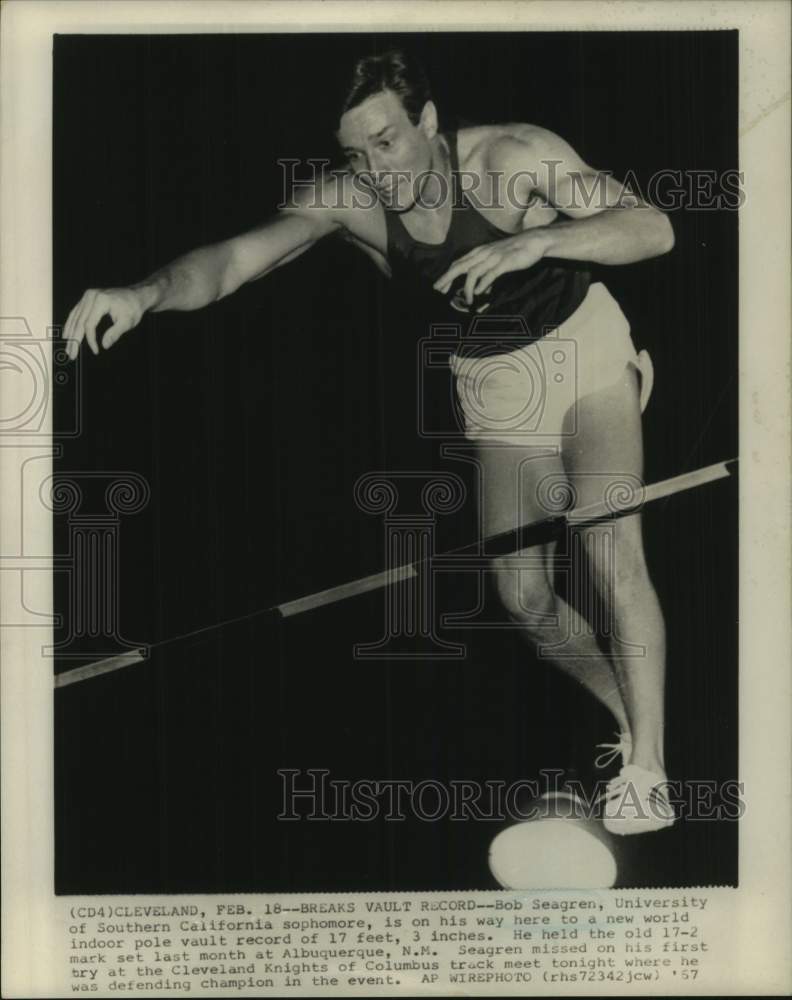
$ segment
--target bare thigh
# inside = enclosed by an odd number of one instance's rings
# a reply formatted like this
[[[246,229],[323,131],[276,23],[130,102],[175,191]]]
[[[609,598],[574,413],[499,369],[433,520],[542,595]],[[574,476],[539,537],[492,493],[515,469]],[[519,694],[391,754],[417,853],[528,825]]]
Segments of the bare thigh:
[[[576,433],[563,438],[562,459],[565,474],[575,494],[576,506],[605,501],[617,506],[635,489],[642,485],[644,460],[641,421],[639,380],[635,369],[631,366],[626,368],[622,378],[610,387],[591,394],[578,401]],[[627,570],[642,562],[641,517],[639,513],[608,522],[607,530],[613,533],[615,546],[622,567]],[[584,530],[589,545],[600,529]]]

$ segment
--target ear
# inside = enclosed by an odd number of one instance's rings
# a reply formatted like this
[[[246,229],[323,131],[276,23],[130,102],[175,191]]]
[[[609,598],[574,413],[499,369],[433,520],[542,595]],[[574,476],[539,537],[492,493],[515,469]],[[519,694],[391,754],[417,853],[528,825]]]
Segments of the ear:
[[[436,106],[432,100],[426,102],[423,108],[419,119],[418,126],[424,134],[426,138],[430,140],[434,138],[438,131],[438,116]]]

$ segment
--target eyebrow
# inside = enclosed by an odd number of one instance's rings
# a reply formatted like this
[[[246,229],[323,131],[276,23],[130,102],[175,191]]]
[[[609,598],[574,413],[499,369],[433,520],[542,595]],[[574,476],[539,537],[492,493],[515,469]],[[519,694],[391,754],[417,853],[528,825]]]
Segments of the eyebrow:
[[[383,136],[388,131],[393,129],[393,125],[389,124],[376,133],[369,135],[368,138],[370,140],[375,140]],[[356,150],[356,147],[350,146],[344,146],[343,149],[345,151],[352,150]]]

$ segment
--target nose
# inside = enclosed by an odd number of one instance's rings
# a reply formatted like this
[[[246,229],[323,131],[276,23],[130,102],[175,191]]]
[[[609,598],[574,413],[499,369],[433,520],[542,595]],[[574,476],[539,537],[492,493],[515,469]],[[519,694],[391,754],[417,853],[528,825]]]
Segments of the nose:
[[[356,172],[364,177],[366,182],[375,186],[379,184],[382,179],[379,174],[384,172],[385,168],[380,158],[375,156],[370,153],[364,153],[361,157],[362,162],[356,166]]]
[[[367,158],[369,166],[369,170],[373,173],[378,182],[381,178],[377,175],[386,173],[389,168],[385,158],[378,152],[373,151],[367,154]]]

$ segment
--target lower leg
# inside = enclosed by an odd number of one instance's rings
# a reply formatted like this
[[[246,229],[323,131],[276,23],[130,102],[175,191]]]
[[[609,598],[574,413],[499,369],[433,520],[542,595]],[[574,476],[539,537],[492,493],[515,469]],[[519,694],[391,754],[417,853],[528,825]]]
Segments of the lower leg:
[[[623,684],[600,648],[588,622],[565,600],[556,594],[554,599],[555,613],[558,617],[558,625],[553,636],[549,635],[538,647],[537,654],[542,661],[549,663],[579,683],[612,713],[620,733],[631,734],[631,729],[622,689]]]
[[[621,689],[621,683],[597,642],[593,631],[584,617],[551,588],[549,581],[525,587],[524,572],[508,568],[509,557],[498,561],[498,587],[503,602],[512,621],[523,626],[521,634],[534,650],[540,660],[560,670],[580,684],[612,714],[621,733],[630,734],[630,724]]]
[[[665,627],[657,596],[649,578],[644,557],[640,513],[580,530],[582,552],[597,594],[604,607],[609,638],[609,662],[618,680],[632,738],[632,764],[664,776],[663,740],[664,730]],[[619,381],[578,401],[576,433],[566,437],[563,452],[565,472],[581,506],[619,496],[619,492],[641,483],[643,474],[643,454],[638,384],[633,369],[628,367]]]
[[[614,596],[613,613],[614,632],[610,644],[611,660],[620,683],[632,734],[633,746],[631,762],[654,772],[665,775],[663,745],[664,739],[665,641],[665,625],[657,596],[646,571],[641,571]]]

